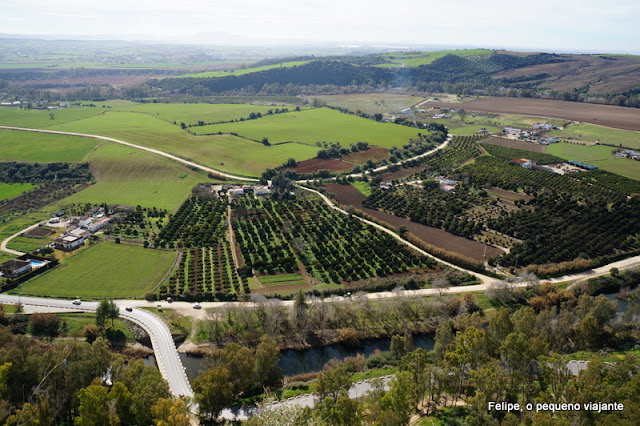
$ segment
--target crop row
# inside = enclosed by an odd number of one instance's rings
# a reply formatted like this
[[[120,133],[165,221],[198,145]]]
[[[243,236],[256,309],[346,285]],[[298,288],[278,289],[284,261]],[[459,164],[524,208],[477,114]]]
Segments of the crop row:
[[[474,135],[467,135],[463,136],[454,136],[445,149],[439,151],[428,157],[424,161],[426,168],[417,175],[424,178],[427,174],[436,173],[444,173],[459,166],[468,160],[482,155],[482,151],[477,142],[484,136]]]
[[[334,283],[338,284],[376,276],[384,276],[427,267],[431,264],[427,258],[418,257],[396,242],[394,238],[354,219],[334,212],[323,203],[318,201],[304,200],[280,202],[244,199],[236,207],[234,225],[243,254],[248,253],[249,260],[245,254],[245,262],[254,266],[259,265],[277,272],[282,269],[282,263],[271,264],[272,260],[280,263],[282,259],[297,258],[303,263],[308,272],[321,282]]]
[[[458,185],[455,193],[443,191],[437,188],[427,187],[420,189],[405,187],[390,190],[374,189],[369,197],[363,201],[363,206],[388,212],[400,217],[406,217],[415,222],[439,228],[443,228],[449,232],[469,238],[483,230],[483,224],[470,220],[467,216],[468,211],[476,205],[488,204],[489,200],[470,191],[462,185]]]
[[[225,227],[226,203],[214,198],[208,198],[194,195],[185,201],[179,209],[170,219],[169,223],[162,230],[155,241],[156,247],[163,247],[168,246],[172,248],[174,244],[180,247],[208,247],[215,246],[224,235]]]
[[[185,251],[178,267],[174,274],[169,279],[168,284],[160,287],[160,294],[162,298],[170,296],[176,298],[184,298],[198,300],[229,299],[243,293],[249,293],[248,281],[239,277],[233,263],[230,245],[226,239],[222,239],[215,247],[195,247]]]

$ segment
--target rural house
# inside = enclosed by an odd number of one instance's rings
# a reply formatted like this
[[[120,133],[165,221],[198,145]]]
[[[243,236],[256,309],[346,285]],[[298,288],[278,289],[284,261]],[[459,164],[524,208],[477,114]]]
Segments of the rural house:
[[[67,251],[71,251],[84,244],[84,238],[72,235],[66,235],[61,237],[54,241],[54,247],[57,249]]]
[[[16,278],[27,273],[31,271],[32,267],[31,263],[27,261],[18,259],[12,259],[0,265],[0,271],[3,277],[10,278]]]

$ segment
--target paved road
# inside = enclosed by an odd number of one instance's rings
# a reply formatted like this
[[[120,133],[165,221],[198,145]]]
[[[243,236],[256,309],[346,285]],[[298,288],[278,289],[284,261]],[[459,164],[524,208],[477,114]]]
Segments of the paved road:
[[[162,320],[148,311],[137,309],[129,312],[124,309],[128,301],[117,302],[120,308],[120,317],[127,319],[139,325],[146,330],[150,337],[159,370],[164,378],[168,382],[171,392],[176,396],[183,395],[193,397],[193,392],[177,352],[169,330]],[[42,308],[42,310],[65,309],[70,311],[95,312],[99,303],[82,301],[81,305],[76,306],[69,300],[65,300],[25,297],[0,294],[0,303],[15,304],[19,301],[24,305],[35,309]]]
[[[0,244],[0,250],[14,255],[19,256],[24,255],[25,253],[7,248],[7,244],[14,238],[18,236],[23,233],[27,232],[38,227],[42,222],[39,222],[26,228],[12,235],[4,240]]]
[[[96,135],[59,131],[39,129],[25,128],[9,126],[0,126],[0,129],[27,131],[43,133],[58,134],[83,137],[92,138],[112,142],[131,147],[149,152],[166,157],[191,167],[199,169],[212,174],[218,176],[235,180],[246,181],[258,181],[258,179],[238,176],[200,165],[191,161],[186,160],[171,154],[162,151],[113,138]]]

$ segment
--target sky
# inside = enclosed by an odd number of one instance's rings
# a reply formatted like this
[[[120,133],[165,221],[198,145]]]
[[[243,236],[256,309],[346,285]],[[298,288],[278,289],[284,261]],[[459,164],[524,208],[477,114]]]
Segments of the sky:
[[[403,0],[397,1],[357,0],[111,0],[102,2],[87,0],[0,0],[0,33],[19,34],[62,35],[175,42],[196,42],[213,45],[235,43],[296,43],[300,42],[423,46],[432,45],[467,47],[514,48],[525,50],[628,53],[640,54],[640,3],[636,0],[541,0],[537,1],[505,0]]]

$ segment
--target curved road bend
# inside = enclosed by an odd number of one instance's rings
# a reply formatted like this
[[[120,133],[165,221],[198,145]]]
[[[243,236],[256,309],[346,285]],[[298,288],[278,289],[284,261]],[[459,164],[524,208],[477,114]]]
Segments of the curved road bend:
[[[131,321],[139,325],[149,334],[152,344],[158,367],[164,379],[168,382],[170,389],[174,396],[184,395],[190,397],[194,395],[178,354],[169,330],[161,319],[149,312],[139,309],[134,309],[131,313],[125,310],[126,302],[118,302],[120,309],[120,317]],[[88,302],[84,301],[79,305],[75,305],[69,300],[65,300],[38,298],[0,294],[0,303],[17,304],[19,300],[22,304],[36,307],[66,309],[72,311],[95,312],[99,302]]]
[[[7,248],[7,244],[14,238],[18,236],[23,233],[27,232],[38,227],[42,222],[42,221],[39,222],[24,229],[18,232],[3,240],[0,244],[0,251],[4,251],[4,252],[18,256],[24,255],[25,253]]]
[[[259,181],[258,179],[238,176],[223,172],[192,162],[162,151],[128,142],[113,138],[97,135],[86,134],[70,132],[16,127],[10,126],[0,126],[0,129],[26,131],[74,136],[92,138],[116,143],[160,155],[181,163],[221,177],[243,181]]]
[[[360,173],[355,173],[348,175],[340,176],[347,178],[351,177],[353,178],[357,178],[361,177],[368,172],[370,174],[374,172],[376,173],[384,171],[388,169],[392,165],[401,166],[406,163],[428,156],[446,147],[449,143],[453,137],[453,135],[449,134],[446,140],[441,144],[435,148],[429,151],[410,158],[404,160],[398,163],[395,163],[382,166],[369,171],[365,171]],[[296,183],[309,183],[318,179],[308,179],[306,180],[300,180]],[[331,177],[319,180],[326,181],[331,181],[336,179],[336,177]]]

